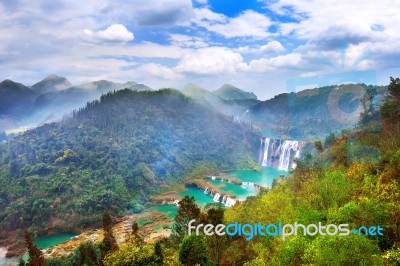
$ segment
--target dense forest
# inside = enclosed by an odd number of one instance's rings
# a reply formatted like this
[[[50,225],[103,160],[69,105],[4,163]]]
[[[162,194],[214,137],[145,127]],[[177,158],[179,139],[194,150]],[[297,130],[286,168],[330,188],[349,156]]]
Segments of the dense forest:
[[[390,93],[381,106],[379,115],[372,110],[363,113],[361,121],[357,127],[340,135],[330,135],[327,139],[314,142],[319,153],[314,156],[306,155],[299,163],[299,167],[286,180],[275,182],[273,187],[259,195],[228,209],[218,204],[211,204],[202,209],[195,205],[194,198],[186,197],[181,200],[174,227],[175,234],[168,239],[151,244],[146,244],[136,235],[137,227],[132,231],[133,236],[125,243],[113,246],[104,241],[98,245],[84,243],[73,253],[65,257],[49,259],[42,264],[52,265],[160,265],[325,265],[400,265],[400,116],[400,79],[392,79],[388,89]],[[225,224],[234,222],[254,224],[260,222],[264,224],[281,222],[286,223],[318,224],[320,222],[324,225],[346,223],[352,228],[363,226],[382,226],[384,235],[369,235],[352,233],[347,236],[318,235],[314,236],[293,235],[284,240],[280,237],[269,237],[257,235],[247,242],[245,235],[232,237],[224,236],[187,235],[184,229],[192,218],[200,223]],[[377,121],[372,118],[380,116],[381,127],[379,131],[370,131]]]
[[[66,231],[100,224],[100,215],[106,208],[114,215],[140,211],[151,195],[159,192],[161,188],[179,182],[187,175],[193,172],[209,171],[237,167],[249,167],[256,165],[252,158],[256,158],[258,148],[259,134],[250,127],[233,123],[229,118],[210,111],[172,88],[158,91],[137,92],[130,90],[123,90],[103,95],[100,100],[88,103],[86,107],[74,112],[73,117],[62,122],[47,124],[18,136],[8,142],[0,144],[0,237],[4,239],[17,229],[28,229],[39,234],[52,231]]]

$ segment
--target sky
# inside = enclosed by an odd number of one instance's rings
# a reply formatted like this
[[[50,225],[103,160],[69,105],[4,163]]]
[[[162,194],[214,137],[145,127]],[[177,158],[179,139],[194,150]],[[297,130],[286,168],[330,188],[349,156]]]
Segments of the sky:
[[[389,83],[389,76],[400,76],[400,1],[386,0],[247,0],[86,0],[82,1],[60,0],[0,0],[0,80],[9,79],[31,86],[51,73],[67,77],[74,85],[104,79],[116,82],[134,81],[145,84],[155,89],[165,87],[181,88],[189,81],[211,91],[228,82],[244,90],[253,92],[261,99],[268,99],[277,94],[294,90],[309,87],[327,85],[332,83],[361,82],[382,85]]]

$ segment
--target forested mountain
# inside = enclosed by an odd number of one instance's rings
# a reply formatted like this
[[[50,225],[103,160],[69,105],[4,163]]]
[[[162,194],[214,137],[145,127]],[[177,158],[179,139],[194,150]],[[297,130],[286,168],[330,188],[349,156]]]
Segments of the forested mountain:
[[[257,104],[250,109],[246,116],[246,121],[256,125],[261,128],[269,130],[279,136],[285,136],[289,138],[302,139],[312,138],[318,136],[325,136],[333,132],[339,132],[343,129],[347,128],[351,128],[359,122],[360,114],[364,111],[363,101],[375,109],[379,109],[379,103],[384,94],[387,92],[387,88],[362,84],[348,84],[337,86],[329,86],[305,90],[295,93],[286,93],[280,94],[269,100]]]
[[[360,114],[364,111],[365,103],[372,104],[375,109],[379,108],[379,103],[381,99],[387,92],[387,88],[362,84],[349,84],[337,86],[329,86],[305,90],[294,93],[283,93],[278,95],[271,99],[264,101],[260,101],[255,98],[251,97],[251,93],[240,90],[230,85],[225,85],[213,92],[208,91],[193,84],[187,84],[182,90],[184,94],[195,99],[200,103],[218,112],[232,116],[238,121],[254,125],[264,132],[270,132],[265,136],[301,139],[309,139],[318,136],[325,136],[333,132],[339,132],[343,129],[354,127],[359,122]]]
[[[52,74],[40,81],[30,87],[10,80],[5,80],[0,83],[0,132],[7,130],[18,130],[20,128],[31,128],[47,122],[51,122],[60,121],[62,118],[71,114],[73,110],[85,106],[87,102],[99,99],[101,95],[111,91],[124,89],[126,88],[138,91],[151,90],[148,86],[131,81],[123,83],[118,83],[102,80],[74,86],[65,78]]]
[[[37,94],[29,88],[20,83],[15,82],[10,80],[5,80],[0,83],[0,117],[8,115],[12,117],[16,117],[25,115],[29,111],[33,103],[37,96]]]
[[[69,82],[66,78],[62,77],[52,74],[35,84],[31,87],[36,93],[41,94],[48,92],[55,91],[59,91],[65,89],[66,89],[72,86],[71,82]]]
[[[95,101],[75,112],[72,118],[59,123],[47,124],[27,132],[6,143],[0,144],[0,210],[0,229],[3,238],[10,232],[18,228],[25,228],[31,226],[40,232],[44,230],[63,230],[87,226],[100,221],[98,214],[105,209],[110,209],[113,213],[140,210],[150,195],[158,191],[160,185],[179,180],[192,171],[200,167],[211,170],[237,166],[249,167],[258,152],[259,135],[251,128],[234,123],[229,118],[216,113],[204,107],[177,91],[168,89],[157,91],[136,92],[129,90],[123,90],[103,95],[99,101]]]
[[[213,92],[213,93],[226,100],[257,100],[257,96],[253,93],[244,91],[230,84],[225,84],[218,89],[214,91]]]
[[[182,92],[186,95],[194,99],[201,104],[217,112],[230,116],[234,117],[238,121],[242,121],[247,110],[253,106],[260,102],[260,101],[255,98],[243,99],[232,99],[228,100],[212,92],[191,83],[188,83],[182,88]],[[240,91],[246,94],[251,94],[247,92]]]

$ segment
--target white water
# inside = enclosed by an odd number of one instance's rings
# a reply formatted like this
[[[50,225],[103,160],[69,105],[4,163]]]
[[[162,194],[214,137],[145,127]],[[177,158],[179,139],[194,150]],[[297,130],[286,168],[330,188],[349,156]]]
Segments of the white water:
[[[269,149],[270,139],[268,138],[266,138],[264,142],[264,154],[262,162],[262,166],[267,166],[268,162],[268,157]]]
[[[278,169],[288,171],[291,157],[291,151],[295,151],[295,154],[297,154],[299,149],[298,149],[299,144],[298,141],[294,141],[286,140],[283,144],[281,150],[282,150],[281,153],[279,165]]]
[[[265,138],[265,140],[261,140],[260,165],[265,166],[273,166],[281,170],[287,171],[296,167],[296,162],[295,164],[294,159],[300,157],[300,145],[299,141],[291,140],[285,140]]]
[[[225,204],[225,206],[230,207],[234,206],[236,204],[236,200],[233,199],[229,197],[227,197]]]
[[[220,195],[220,193],[216,193],[213,198],[214,201],[217,202],[221,202],[219,201]]]

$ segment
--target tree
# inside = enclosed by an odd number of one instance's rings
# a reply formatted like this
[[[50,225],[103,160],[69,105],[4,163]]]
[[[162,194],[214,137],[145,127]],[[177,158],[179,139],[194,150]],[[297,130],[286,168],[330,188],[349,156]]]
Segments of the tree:
[[[398,78],[396,78],[390,77],[390,84],[388,85],[388,89],[392,96],[393,96],[397,99],[400,100],[400,79]]]
[[[323,150],[323,146],[321,140],[318,140],[314,142],[314,145],[316,149],[318,152],[322,152]]]
[[[206,254],[207,252],[206,244],[205,243],[202,236],[192,235],[188,236],[187,236],[183,239],[179,252],[179,259],[182,264],[189,266],[202,265],[206,265],[208,261]]]
[[[103,252],[103,255],[110,251],[113,251],[117,249],[117,246],[115,238],[112,231],[112,218],[109,212],[105,211],[103,215],[103,222],[104,238],[102,243],[101,244],[101,248]]]
[[[138,233],[139,227],[137,222],[136,221],[132,223],[132,228],[131,226],[132,230],[132,234],[134,237],[138,237]]]
[[[90,242],[87,242],[80,244],[78,248],[80,260],[81,265],[88,265],[86,266],[93,265],[99,265],[100,257],[100,253],[98,248],[94,243]]]
[[[223,253],[227,246],[228,240],[226,235],[222,236],[214,234],[206,237],[205,241],[207,245],[208,249],[208,258],[216,264],[220,263],[223,257]],[[225,209],[221,203],[208,203],[204,209],[205,213],[204,217],[200,223],[207,224],[212,224],[215,226],[219,224],[224,224],[224,213]]]
[[[160,242],[161,241],[157,241],[154,247],[155,264],[156,263],[158,265],[163,265],[164,256],[163,253],[162,246]]]
[[[190,196],[185,196],[179,203],[179,204],[178,212],[175,218],[174,229],[173,227],[174,233],[178,238],[179,240],[187,234],[188,228],[188,224],[190,220],[194,219],[198,220],[201,212],[199,207],[195,204],[195,200],[193,196],[189,197]]]
[[[43,266],[45,265],[45,261],[43,253],[39,250],[33,242],[33,241],[30,235],[26,230],[24,235],[25,239],[25,243],[27,250],[28,248],[29,259],[27,265],[32,266]]]

